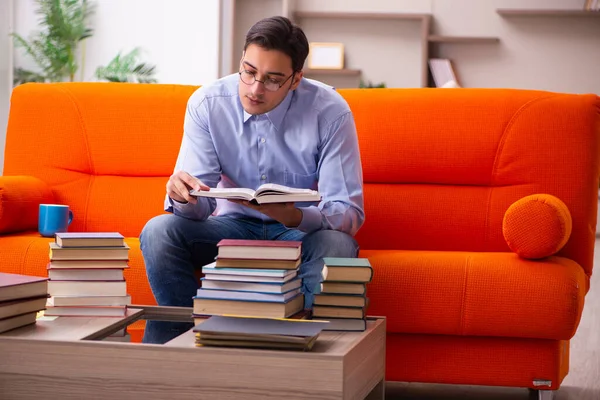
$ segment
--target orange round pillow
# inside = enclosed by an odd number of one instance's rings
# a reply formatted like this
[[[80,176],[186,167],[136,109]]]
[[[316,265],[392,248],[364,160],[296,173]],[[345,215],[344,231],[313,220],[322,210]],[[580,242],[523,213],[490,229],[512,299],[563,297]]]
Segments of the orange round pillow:
[[[522,198],[511,205],[507,210],[504,216],[502,229],[504,237],[510,249],[521,257],[528,259],[538,259],[553,255],[564,247],[570,237],[572,229],[572,219],[568,208],[565,203],[558,198],[548,194],[535,194]]]

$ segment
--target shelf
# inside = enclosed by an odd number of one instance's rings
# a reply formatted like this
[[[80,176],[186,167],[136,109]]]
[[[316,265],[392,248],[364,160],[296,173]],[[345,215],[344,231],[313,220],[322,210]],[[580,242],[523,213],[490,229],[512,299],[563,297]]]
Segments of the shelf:
[[[357,69],[304,69],[304,75],[326,75],[349,76],[358,76],[361,74],[361,70]]]
[[[467,44],[488,43],[497,43],[501,40],[496,37],[491,37],[459,36],[432,35],[429,35],[427,40],[431,43],[463,43]]]
[[[430,18],[431,14],[413,13],[373,13],[351,12],[322,12],[302,11],[293,12],[296,19],[307,18],[326,18],[349,19],[373,19],[396,20],[420,20]]]
[[[600,11],[576,10],[561,10],[539,9],[497,9],[497,13],[504,16],[509,17],[524,17],[528,16],[539,17],[547,16],[568,17],[600,17]]]

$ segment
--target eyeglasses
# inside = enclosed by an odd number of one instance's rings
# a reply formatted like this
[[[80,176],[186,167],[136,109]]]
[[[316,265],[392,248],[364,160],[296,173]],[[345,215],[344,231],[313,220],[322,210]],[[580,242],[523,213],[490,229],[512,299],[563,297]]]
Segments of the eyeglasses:
[[[243,70],[239,73],[241,81],[247,85],[251,85],[255,82],[261,82],[264,86],[265,90],[273,92],[278,91],[289,79],[295,75],[295,72],[291,75],[281,83],[278,81],[273,79],[269,79],[265,78],[263,81],[256,79],[256,73],[252,71],[248,70]]]

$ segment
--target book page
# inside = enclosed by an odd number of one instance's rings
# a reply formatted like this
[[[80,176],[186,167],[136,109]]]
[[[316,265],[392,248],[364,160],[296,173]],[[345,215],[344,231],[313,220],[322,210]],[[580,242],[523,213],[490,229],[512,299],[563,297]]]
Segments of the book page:
[[[235,199],[251,200],[254,196],[254,192],[252,189],[244,188],[212,188],[208,191],[197,191],[193,190],[189,192],[193,196],[218,198]]]
[[[256,197],[263,195],[289,194],[303,193],[308,194],[314,194],[317,192],[311,189],[293,188],[273,183],[262,184],[256,191],[255,194]]]

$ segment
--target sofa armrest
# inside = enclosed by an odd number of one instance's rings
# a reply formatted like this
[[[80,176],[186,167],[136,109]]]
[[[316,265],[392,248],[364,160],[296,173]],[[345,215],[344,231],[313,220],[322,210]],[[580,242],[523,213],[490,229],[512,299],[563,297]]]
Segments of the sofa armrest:
[[[43,181],[32,176],[0,176],[0,234],[12,233],[29,230],[37,230],[37,226],[39,209],[39,204],[46,203],[54,203],[54,197],[50,187]]]

